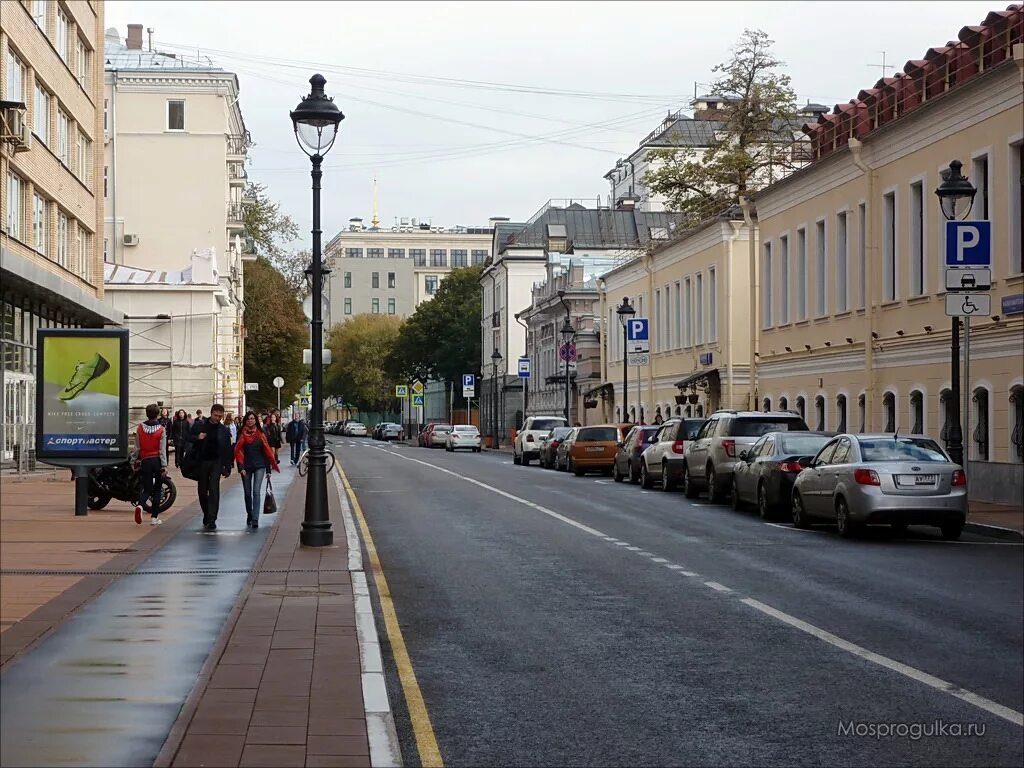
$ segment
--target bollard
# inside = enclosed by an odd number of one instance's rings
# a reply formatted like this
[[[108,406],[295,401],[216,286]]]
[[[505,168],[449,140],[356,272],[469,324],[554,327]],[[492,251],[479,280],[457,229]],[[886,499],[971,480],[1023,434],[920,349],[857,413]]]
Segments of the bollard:
[[[77,465],[72,468],[73,476],[75,480],[75,516],[88,516],[88,467]]]

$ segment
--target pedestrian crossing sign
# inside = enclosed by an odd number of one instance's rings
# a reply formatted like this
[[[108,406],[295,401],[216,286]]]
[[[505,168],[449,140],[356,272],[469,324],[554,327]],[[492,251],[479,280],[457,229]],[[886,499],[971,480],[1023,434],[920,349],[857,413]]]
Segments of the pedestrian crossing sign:
[[[414,394],[412,398],[412,405],[418,407],[423,407],[424,401],[424,396],[421,394]]]
[[[408,387],[405,385],[396,385],[395,390],[395,398],[405,399],[408,395]]]

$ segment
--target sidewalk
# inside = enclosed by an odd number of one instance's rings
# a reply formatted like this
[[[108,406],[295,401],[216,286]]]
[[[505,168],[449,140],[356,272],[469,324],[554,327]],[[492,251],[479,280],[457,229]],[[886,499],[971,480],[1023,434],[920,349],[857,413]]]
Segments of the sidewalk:
[[[969,508],[968,521],[964,530],[990,535],[999,535],[999,532],[991,530],[993,527],[1005,530],[1005,538],[1024,539],[1024,506],[1011,506],[975,501],[970,501]]]

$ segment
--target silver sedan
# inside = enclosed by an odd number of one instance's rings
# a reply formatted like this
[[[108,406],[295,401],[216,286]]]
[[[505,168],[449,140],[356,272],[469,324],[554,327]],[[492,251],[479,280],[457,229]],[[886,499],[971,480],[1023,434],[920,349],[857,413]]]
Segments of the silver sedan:
[[[933,440],[925,437],[888,434],[844,434],[837,436],[824,446],[813,459],[800,461],[807,466],[797,477],[793,487],[792,506],[793,523],[798,527],[808,527],[814,519],[826,519],[835,522],[842,537],[853,536],[864,524],[888,524],[899,531],[911,524],[938,526],[944,539],[958,539],[966,520],[968,508],[966,477],[961,467],[953,462]]]

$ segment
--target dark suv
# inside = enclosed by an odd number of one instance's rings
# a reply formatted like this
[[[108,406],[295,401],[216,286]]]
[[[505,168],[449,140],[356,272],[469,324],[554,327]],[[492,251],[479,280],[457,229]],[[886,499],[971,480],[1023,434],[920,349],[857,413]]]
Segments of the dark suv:
[[[768,412],[720,410],[712,414],[693,440],[687,443],[684,456],[683,485],[686,498],[695,498],[701,489],[706,488],[709,502],[716,503],[723,501],[727,490],[731,484],[732,474],[741,451],[750,447],[762,436],[770,432],[808,431],[806,423],[798,414],[791,412]]]

